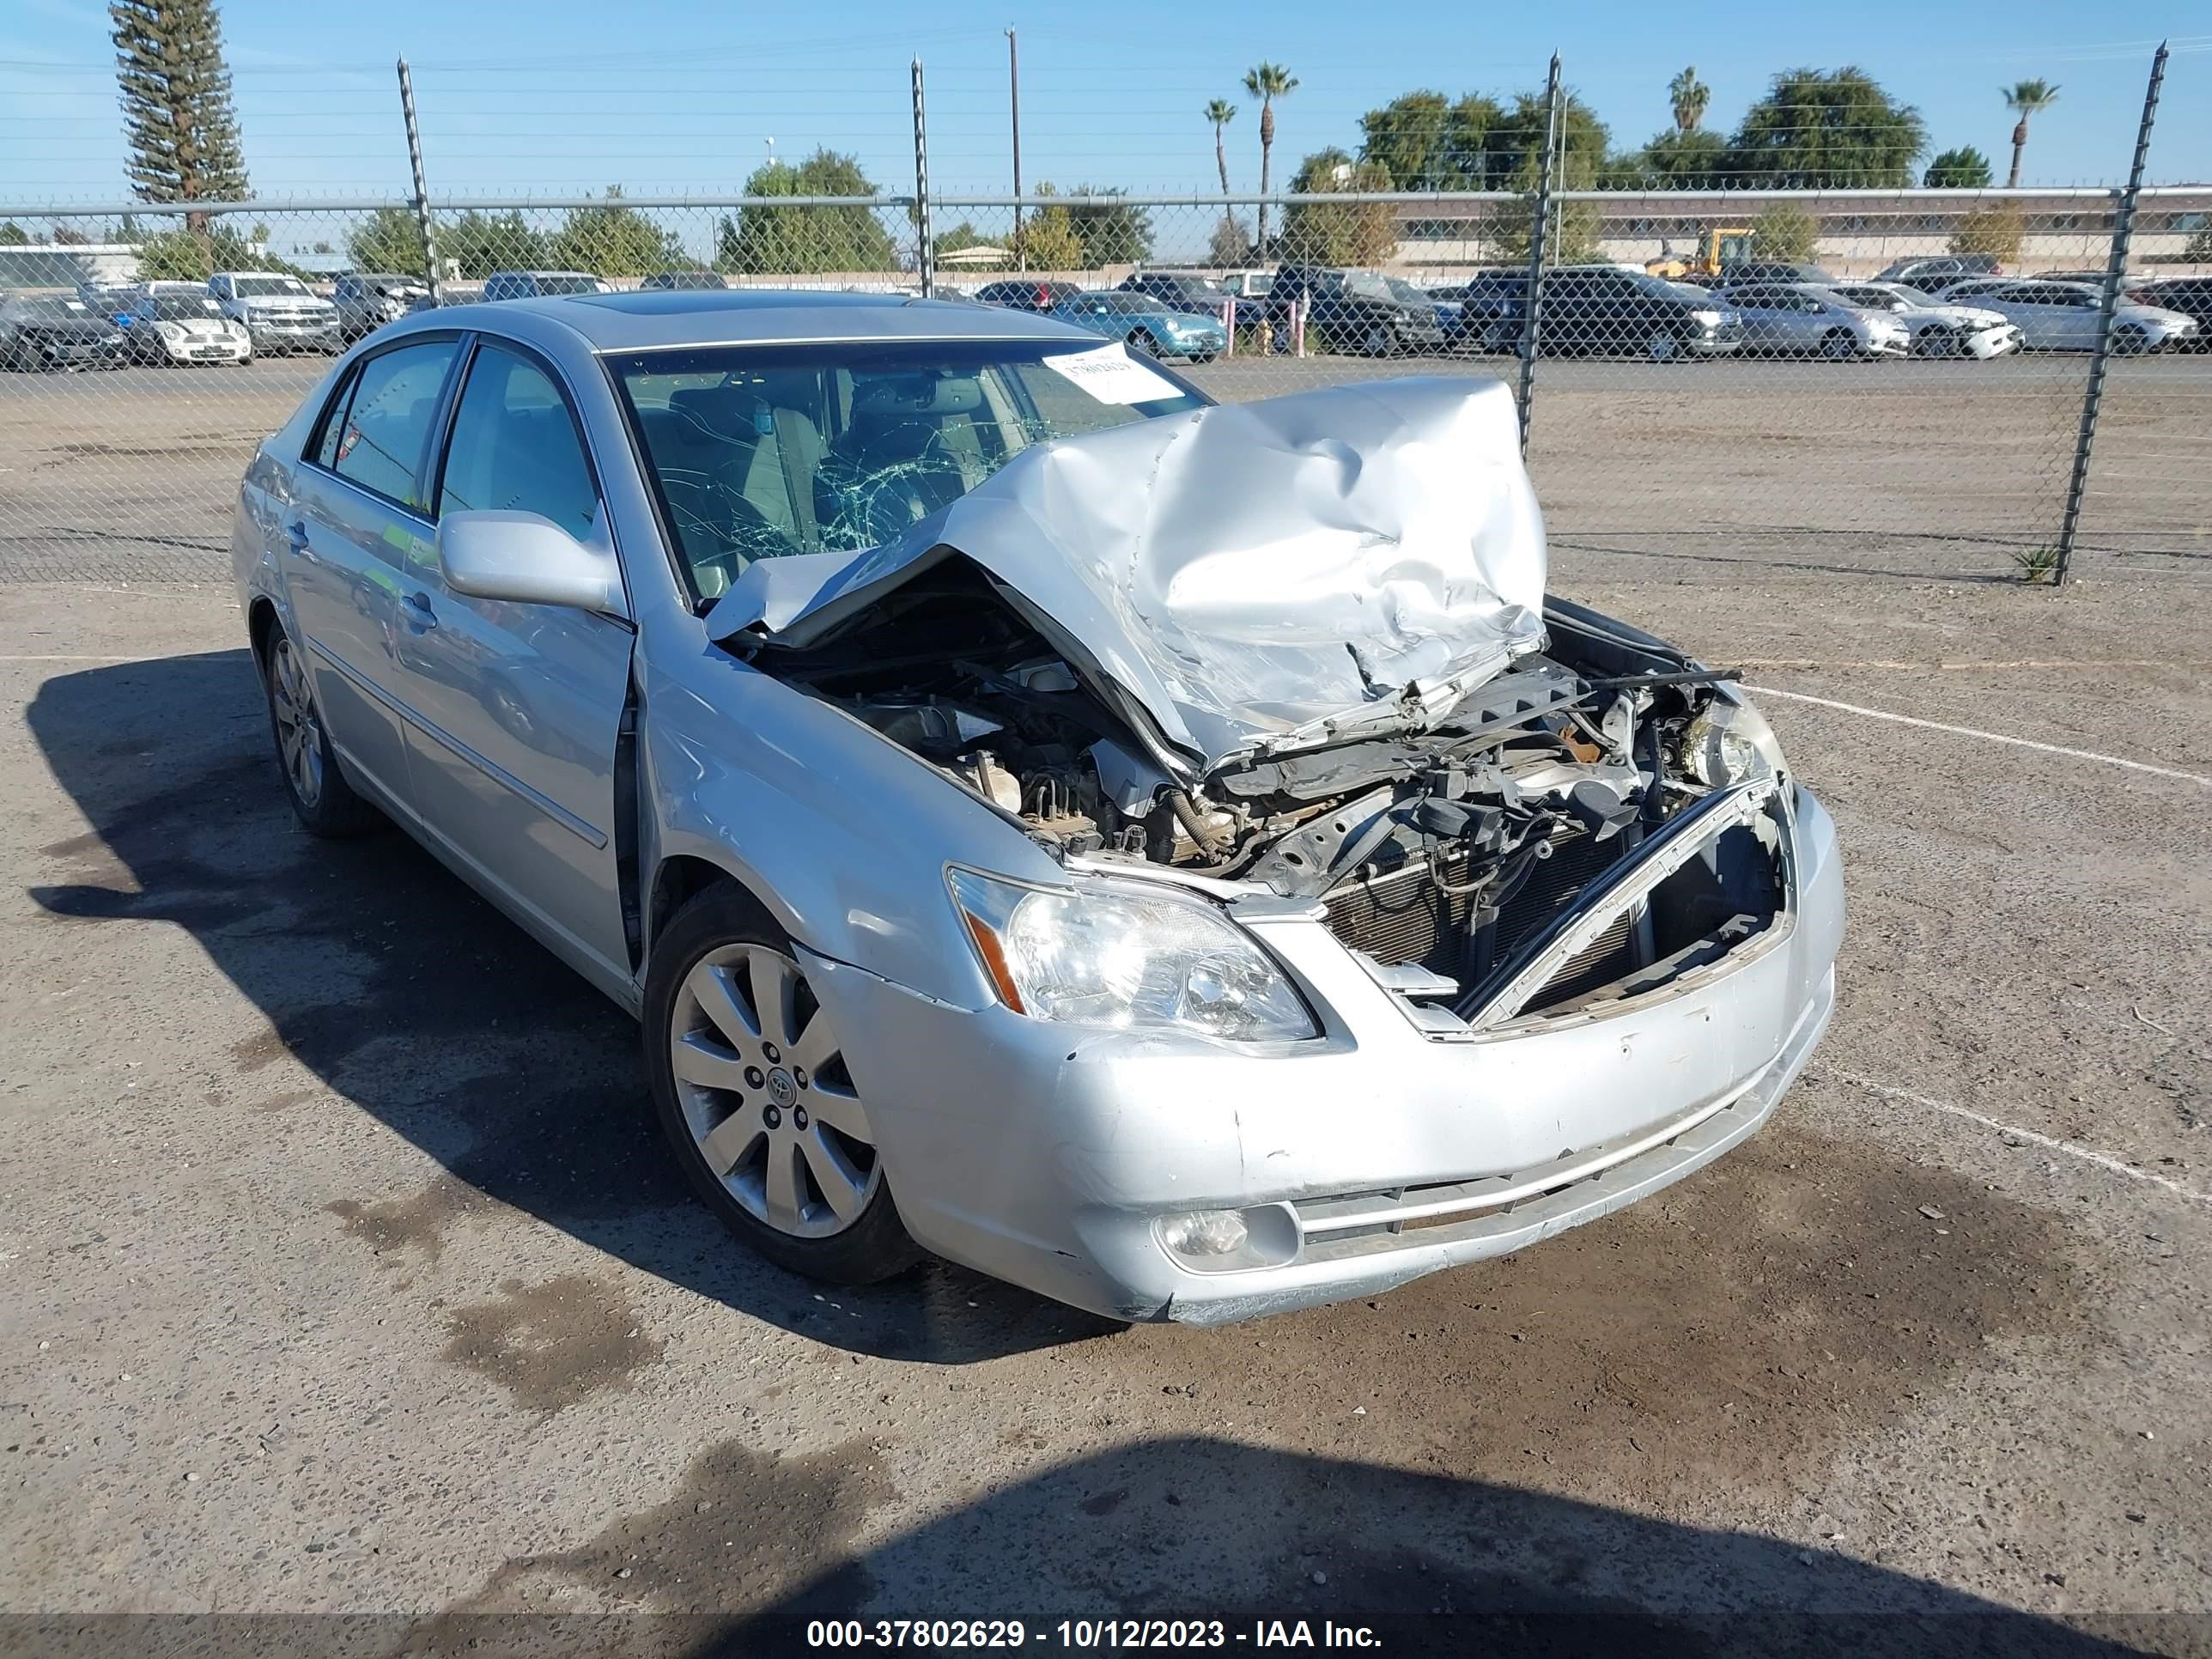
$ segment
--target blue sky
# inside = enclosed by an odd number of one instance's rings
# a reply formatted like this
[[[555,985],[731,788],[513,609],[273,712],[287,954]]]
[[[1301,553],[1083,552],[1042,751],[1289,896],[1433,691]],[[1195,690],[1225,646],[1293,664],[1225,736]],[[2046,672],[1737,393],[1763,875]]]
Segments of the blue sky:
[[[1024,16],[964,21],[963,8],[843,0],[833,9],[708,7],[688,0],[534,0],[528,6],[404,0],[326,8],[287,0],[231,0],[223,15],[252,182],[260,196],[386,193],[406,179],[392,64],[403,52],[414,64],[433,193],[576,191],[620,182],[633,192],[731,190],[769,153],[795,157],[821,144],[856,152],[885,189],[911,188],[907,63],[918,55],[927,67],[933,184],[941,191],[1007,188],[1005,21],[1021,26],[1025,179],[1168,191],[1216,189],[1206,100],[1226,95],[1242,108],[1228,135],[1232,185],[1257,184],[1257,112],[1237,82],[1263,56],[1285,64],[1303,83],[1278,109],[1278,182],[1305,152],[1332,143],[1356,149],[1358,112],[1410,88],[1502,93],[1540,85],[1552,49],[1622,144],[1638,143],[1667,124],[1666,82],[1692,60],[1715,94],[1706,125],[1725,131],[1779,68],[1857,64],[1924,113],[1936,147],[1974,143],[2002,168],[2010,125],[1998,85],[2036,75],[2062,83],[2061,102],[2034,123],[2027,182],[2101,183],[2124,173],[2152,42],[2169,32],[2177,42],[2151,171],[2160,182],[2212,180],[2212,21],[2200,0],[2152,0],[2110,11],[2034,0],[1995,9],[1893,4],[1767,9],[1755,34],[1727,28],[1729,9],[1620,3],[1494,9],[1415,0],[1371,7],[1291,0],[1256,6],[1116,0],[1106,7],[1020,7]],[[12,0],[0,29],[0,198],[60,203],[118,200],[125,193],[104,8],[92,0]]]

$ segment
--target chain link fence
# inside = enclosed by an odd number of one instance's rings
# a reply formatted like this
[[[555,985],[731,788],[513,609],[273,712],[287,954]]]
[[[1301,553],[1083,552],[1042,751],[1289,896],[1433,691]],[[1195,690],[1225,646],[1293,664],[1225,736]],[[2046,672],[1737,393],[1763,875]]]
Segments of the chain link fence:
[[[2086,568],[2196,571],[2212,551],[2212,357],[2203,354],[2212,248],[2212,189],[2142,191],[2124,276],[2105,285],[2126,191],[1579,191],[1421,195],[1345,190],[1260,197],[981,197],[465,198],[418,205],[407,198],[0,211],[30,234],[0,255],[0,579],[221,580],[237,477],[252,445],[289,416],[348,343],[410,309],[559,291],[759,285],[897,293],[1039,309],[1167,360],[1216,397],[1241,400],[1380,374],[1496,374],[1516,386],[1553,542],[1653,574],[1851,570],[1940,580],[2039,572],[2059,544],[2098,360],[2105,430],[2082,480],[2076,543]]]

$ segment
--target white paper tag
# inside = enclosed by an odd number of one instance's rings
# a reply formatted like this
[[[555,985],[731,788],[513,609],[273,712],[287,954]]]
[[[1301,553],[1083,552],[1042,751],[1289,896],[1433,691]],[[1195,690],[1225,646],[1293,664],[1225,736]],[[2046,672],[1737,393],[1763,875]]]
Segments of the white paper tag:
[[[1180,388],[1151,368],[1132,358],[1122,343],[1115,340],[1096,349],[1046,356],[1042,363],[1101,403],[1126,405],[1181,396]]]

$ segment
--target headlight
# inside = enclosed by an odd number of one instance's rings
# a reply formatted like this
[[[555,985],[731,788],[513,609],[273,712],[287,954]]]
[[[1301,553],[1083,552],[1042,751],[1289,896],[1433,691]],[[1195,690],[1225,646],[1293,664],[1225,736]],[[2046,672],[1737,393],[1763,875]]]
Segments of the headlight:
[[[1165,889],[1142,890],[1136,884],[1081,878],[1073,891],[1042,890],[954,868],[947,873],[953,898],[987,973],[1009,1007],[1032,1018],[1128,1030],[1175,1030],[1216,1038],[1249,1041],[1310,1038],[1319,1034],[1313,1018],[1288,979],[1259,945],[1208,900]]]
[[[1719,788],[1783,774],[1787,768],[1778,741],[1765,719],[1747,701],[1721,687],[1708,707],[1685,728],[1682,741],[1683,760],[1691,775],[1710,787]]]
[[[1692,312],[1692,319],[1702,326],[1710,329],[1718,328],[1723,324],[1723,313],[1717,310],[1703,309]]]

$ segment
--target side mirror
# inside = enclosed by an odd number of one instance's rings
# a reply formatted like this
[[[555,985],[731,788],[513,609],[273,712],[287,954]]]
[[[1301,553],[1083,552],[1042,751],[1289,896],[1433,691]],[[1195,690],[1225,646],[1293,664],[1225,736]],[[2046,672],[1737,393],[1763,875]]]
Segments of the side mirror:
[[[617,560],[611,550],[587,546],[547,518],[526,512],[499,510],[450,512],[440,520],[436,539],[441,570],[453,591],[473,597],[626,615],[623,590]]]

